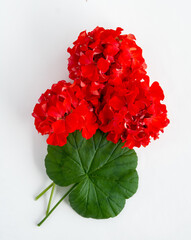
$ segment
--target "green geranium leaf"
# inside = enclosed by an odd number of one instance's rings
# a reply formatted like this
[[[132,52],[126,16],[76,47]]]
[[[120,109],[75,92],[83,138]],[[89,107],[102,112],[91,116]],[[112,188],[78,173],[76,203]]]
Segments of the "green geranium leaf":
[[[67,144],[62,147],[49,145],[48,148],[48,153],[45,160],[45,164],[47,173],[54,183],[60,186],[67,186],[75,183],[76,185],[69,195],[69,200],[73,209],[82,216],[100,219],[113,217],[119,214],[125,205],[125,199],[129,198],[136,192],[138,185],[138,176],[136,171],[137,161],[137,157],[135,151],[126,147],[122,148],[124,144],[120,141],[116,144],[106,140],[106,135],[99,130],[89,141],[82,137],[81,132],[77,131],[68,135]]]

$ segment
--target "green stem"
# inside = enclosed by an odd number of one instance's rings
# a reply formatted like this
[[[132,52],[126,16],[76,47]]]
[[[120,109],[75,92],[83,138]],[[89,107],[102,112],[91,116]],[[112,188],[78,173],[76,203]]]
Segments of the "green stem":
[[[44,194],[52,187],[54,183],[51,183],[48,187],[39,194],[35,199],[36,200],[37,200]]]
[[[49,212],[52,199],[55,187],[55,184],[53,184],[50,196],[47,209],[46,214],[46,216]]]
[[[79,183],[75,183],[77,184],[74,184],[64,196],[60,199],[50,211],[42,220],[42,221],[37,224],[37,226],[40,226],[49,216],[55,209],[63,200],[72,190],[73,192],[73,190],[77,185]]]

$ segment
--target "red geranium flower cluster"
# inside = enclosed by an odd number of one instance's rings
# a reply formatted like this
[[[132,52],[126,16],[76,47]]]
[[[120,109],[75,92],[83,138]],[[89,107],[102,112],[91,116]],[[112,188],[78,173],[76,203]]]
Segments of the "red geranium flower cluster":
[[[103,132],[108,133],[107,139],[115,143],[121,139],[125,144],[129,148],[144,146],[149,144],[151,137],[155,139],[158,138],[159,132],[163,132],[163,128],[167,126],[169,122],[165,105],[160,102],[165,98],[163,92],[157,81],[150,86],[149,78],[146,72],[146,66],[145,61],[142,55],[142,49],[135,43],[135,38],[132,34],[126,35],[121,34],[122,29],[118,28],[115,30],[106,30],[103,28],[97,27],[90,33],[82,32],[74,43],[73,48],[67,48],[70,54],[68,68],[70,74],[70,78],[74,80],[73,84],[68,83],[61,81],[54,85],[42,95],[34,109],[35,125],[38,131],[43,134],[49,134],[47,141],[48,144],[63,146],[66,143],[68,134],[77,130],[82,130],[82,135],[87,139],[91,138],[98,128]]]
[[[142,79],[146,73],[145,69],[146,67],[145,61],[142,55],[142,49],[136,44],[134,35],[131,34],[127,35],[121,35],[122,29],[118,28],[115,30],[106,30],[100,27],[96,27],[92,32],[86,33],[86,31],[82,32],[74,43],[73,48],[68,48],[68,51],[71,55],[69,59],[68,69],[70,73],[69,77],[74,80],[79,82],[83,85],[88,85],[90,92],[95,95],[96,93],[98,96],[98,89],[101,90],[106,82],[115,85],[121,84],[124,79],[128,80],[137,78]]]
[[[64,80],[57,83],[58,84],[53,84],[52,88],[47,90],[39,99],[39,103],[36,104],[32,115],[35,119],[35,124],[36,128],[42,135],[49,134],[47,141],[48,144],[62,146],[67,143],[67,138],[68,134],[73,132],[77,130],[82,130],[82,134],[84,138],[88,139],[92,137],[95,133],[98,127],[97,120],[95,113],[94,113],[92,105],[87,102],[83,97],[80,92],[80,88],[76,85],[71,85],[70,83],[66,83]]]

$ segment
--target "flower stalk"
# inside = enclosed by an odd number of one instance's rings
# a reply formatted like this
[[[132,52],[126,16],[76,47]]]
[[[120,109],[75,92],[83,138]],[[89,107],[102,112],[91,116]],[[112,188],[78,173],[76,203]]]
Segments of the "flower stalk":
[[[54,184],[53,182],[45,189],[37,196],[36,196],[35,200],[37,200],[47,192]]]
[[[46,215],[49,213],[50,207],[52,200],[53,195],[55,187],[55,183],[53,183],[53,184],[50,196],[47,208]]]
[[[77,185],[78,183],[74,184],[69,190],[69,191],[66,192],[66,193],[55,205],[48,213],[37,225],[37,226],[41,226],[42,224],[50,215],[56,208],[66,197],[66,196],[70,194]]]

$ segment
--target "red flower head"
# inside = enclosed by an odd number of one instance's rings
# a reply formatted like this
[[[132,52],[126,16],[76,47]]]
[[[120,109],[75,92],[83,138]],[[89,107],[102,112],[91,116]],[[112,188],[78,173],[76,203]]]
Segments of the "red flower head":
[[[86,33],[86,31],[82,32],[74,43],[73,48],[68,48],[68,51],[70,54],[68,65],[68,69],[70,73],[70,78],[76,81],[80,84],[82,81],[84,85],[90,85],[89,88],[92,94],[99,95],[99,90],[103,89],[103,83],[109,82],[117,85],[125,79],[129,79],[135,72],[138,78],[145,72],[146,65],[143,57],[142,56],[142,49],[138,47],[135,41],[135,37],[131,34],[126,35],[122,35],[121,33],[123,29],[119,28],[115,30],[109,29],[105,29],[100,27],[96,27],[92,32]]]
[[[63,146],[67,142],[67,138],[68,134],[77,130],[82,130],[83,136],[88,139],[93,136],[96,131],[98,127],[97,122],[96,124],[97,119],[94,113],[92,105],[85,100],[81,100],[80,96],[82,97],[81,89],[78,86],[67,83],[65,81],[61,81],[56,84],[53,84],[51,89],[48,89],[39,99],[39,103],[37,103],[34,109],[32,114],[35,119],[35,124],[36,128],[42,135],[49,134],[47,141],[48,144],[55,145]]]
[[[121,139],[125,144],[124,146],[131,148],[135,147],[146,146],[149,144],[151,137],[155,139],[158,138],[159,132],[163,132],[163,128],[167,126],[169,122],[167,117],[167,113],[166,106],[159,102],[164,99],[164,95],[162,90],[158,83],[159,82],[154,82],[149,88],[149,83],[142,81],[144,82],[128,82],[125,84],[117,87],[112,86],[108,86],[103,96],[102,104],[99,111],[100,129],[104,132],[108,133],[107,139],[115,143],[116,143]]]

